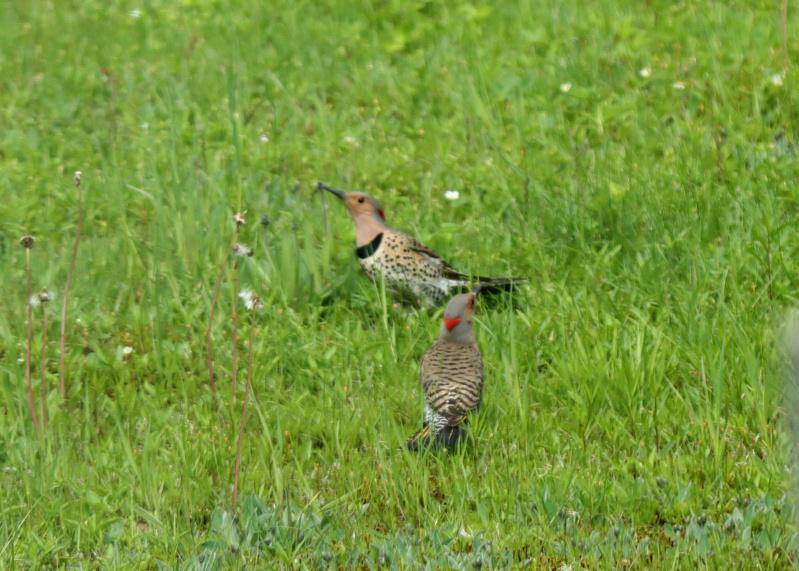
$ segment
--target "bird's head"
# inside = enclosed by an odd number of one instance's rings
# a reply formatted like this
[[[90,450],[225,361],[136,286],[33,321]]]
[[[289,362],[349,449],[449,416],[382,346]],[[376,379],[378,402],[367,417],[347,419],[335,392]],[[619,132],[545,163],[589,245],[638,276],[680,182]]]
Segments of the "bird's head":
[[[381,233],[387,229],[384,212],[379,202],[371,195],[361,192],[352,192],[346,193],[319,182],[316,189],[328,191],[338,197],[348,209],[356,227],[356,244],[360,247],[370,243]]]
[[[455,295],[448,303],[444,311],[442,335],[457,339],[474,340],[473,327],[473,318],[475,313],[477,296],[482,286],[478,285],[472,292]]]
[[[379,202],[369,194],[361,192],[351,192],[347,193],[328,186],[320,182],[317,186],[320,189],[330,192],[339,198],[345,205],[348,209],[352,217],[356,222],[361,218],[378,218],[385,223],[385,214]]]

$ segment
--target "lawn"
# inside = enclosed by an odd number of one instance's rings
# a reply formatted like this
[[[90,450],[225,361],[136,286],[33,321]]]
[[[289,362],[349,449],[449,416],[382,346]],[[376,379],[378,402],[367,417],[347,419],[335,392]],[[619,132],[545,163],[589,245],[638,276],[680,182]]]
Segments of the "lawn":
[[[211,0],[11,0],[0,5],[0,406],[0,567],[8,569],[466,568],[719,569],[790,569],[799,556],[783,343],[786,315],[799,304],[796,65],[799,10],[792,2],[784,19],[780,2],[556,1],[492,3]],[[341,203],[314,190],[318,179],[343,190],[364,190],[381,200],[389,223],[425,242],[461,271],[529,279],[511,296],[479,299],[475,328],[487,371],[482,411],[472,420],[469,441],[455,452],[410,453],[398,448],[423,422],[418,361],[439,333],[443,311],[400,308],[358,268],[352,222]],[[30,253],[32,288],[56,291],[53,303],[33,308],[32,389],[41,417],[42,317],[48,311],[46,366],[48,427],[36,433],[26,396],[27,300],[26,253],[18,240],[29,233],[37,239]],[[209,385],[205,334],[215,289],[234,231],[233,214],[247,211],[238,238],[255,251],[225,270],[212,327],[217,395]],[[82,171],[83,227],[66,314],[66,400],[59,391],[61,307],[80,214],[73,172]],[[263,299],[263,310],[239,313],[236,393],[232,389],[235,275]],[[233,503],[234,460],[250,350],[253,354],[252,385],[242,445],[238,503]]]

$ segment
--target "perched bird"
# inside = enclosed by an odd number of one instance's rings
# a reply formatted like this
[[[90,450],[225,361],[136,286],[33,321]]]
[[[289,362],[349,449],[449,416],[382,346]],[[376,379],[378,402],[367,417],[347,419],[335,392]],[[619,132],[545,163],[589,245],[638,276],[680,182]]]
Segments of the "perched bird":
[[[432,445],[450,448],[456,446],[466,433],[465,426],[467,413],[478,410],[481,402],[484,372],[482,358],[475,339],[473,323],[477,295],[483,285],[479,285],[470,293],[455,295],[445,308],[442,328],[438,339],[425,354],[421,361],[420,378],[425,397],[425,425],[406,442],[409,449],[418,450]]]
[[[386,224],[384,211],[378,201],[367,193],[355,192],[346,193],[319,182],[316,189],[329,191],[343,201],[352,216],[356,229],[356,251],[362,268],[371,280],[376,281],[382,277],[388,290],[411,302],[420,302],[427,306],[437,306],[443,304],[454,292],[475,282],[483,283],[485,292],[509,291],[513,285],[526,280],[519,278],[490,278],[466,275],[453,269],[436,253],[423,243],[400,231],[393,229]]]

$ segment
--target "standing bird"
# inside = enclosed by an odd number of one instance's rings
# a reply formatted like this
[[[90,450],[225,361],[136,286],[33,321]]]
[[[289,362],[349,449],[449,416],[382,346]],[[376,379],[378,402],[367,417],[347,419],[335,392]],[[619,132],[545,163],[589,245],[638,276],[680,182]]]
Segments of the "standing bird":
[[[456,446],[466,433],[465,425],[467,413],[478,410],[481,402],[484,372],[482,358],[476,342],[473,327],[476,297],[483,286],[479,285],[470,293],[455,295],[445,307],[443,324],[439,338],[425,354],[421,361],[420,378],[425,397],[425,425],[407,441],[408,448],[415,451],[433,444],[449,449]]]
[[[378,201],[368,194],[359,192],[345,193],[319,182],[316,189],[329,191],[343,201],[350,213],[356,227],[356,251],[362,268],[371,280],[376,281],[382,276],[388,289],[406,300],[421,302],[428,306],[440,306],[453,292],[471,284],[473,280],[482,283],[486,292],[510,291],[514,284],[526,281],[521,278],[489,278],[476,276],[472,277],[454,270],[436,253],[423,243],[400,231],[386,225],[384,212]]]

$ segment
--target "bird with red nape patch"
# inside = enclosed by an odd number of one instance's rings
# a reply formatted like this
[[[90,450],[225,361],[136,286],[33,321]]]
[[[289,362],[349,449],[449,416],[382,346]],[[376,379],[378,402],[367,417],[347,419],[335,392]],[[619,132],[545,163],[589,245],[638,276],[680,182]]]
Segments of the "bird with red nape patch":
[[[466,435],[467,414],[477,412],[481,404],[484,375],[483,361],[474,334],[473,321],[476,305],[476,298],[482,287],[478,285],[473,292],[455,295],[446,306],[439,338],[425,354],[421,361],[420,378],[425,398],[425,420],[423,428],[411,437],[406,444],[410,450],[419,450],[431,446],[449,449],[458,445]]]

